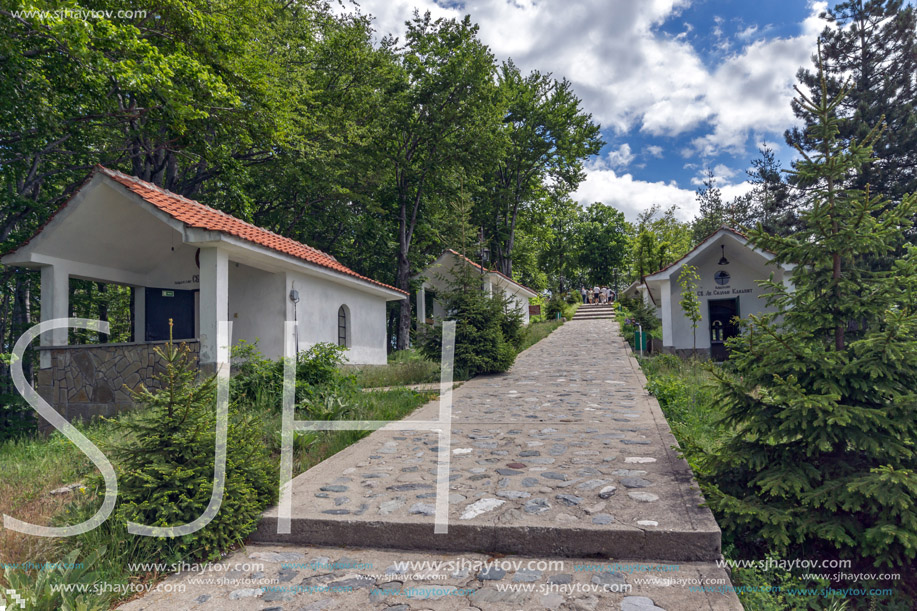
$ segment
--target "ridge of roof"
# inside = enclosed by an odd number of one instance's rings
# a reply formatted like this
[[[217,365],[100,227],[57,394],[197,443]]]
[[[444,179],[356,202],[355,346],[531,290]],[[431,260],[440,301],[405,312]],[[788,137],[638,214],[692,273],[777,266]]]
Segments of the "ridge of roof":
[[[748,241],[750,238],[745,234],[727,225],[722,225],[707,236],[693,248],[678,259],[654,272],[648,274],[643,277],[643,282],[648,278],[661,273],[679,264],[690,255],[702,247],[717,234],[721,231],[726,231],[734,234]],[[771,254],[770,251],[764,250]]]
[[[466,256],[461,254],[453,249],[449,248],[446,251],[464,260],[482,271],[489,273],[493,273],[505,279],[511,283],[533,293],[537,296],[538,292],[514,280],[496,269],[488,269],[470,259]]]
[[[223,233],[282,254],[364,281],[371,284],[407,295],[407,292],[359,274],[342,264],[332,256],[315,248],[244,221],[236,217],[133,176],[98,165],[72,196],[65,201],[51,217],[52,218],[69,204],[72,199],[89,181],[96,174],[101,174],[111,179],[174,219],[190,227]],[[27,240],[14,250],[24,247],[47,226],[47,221]]]

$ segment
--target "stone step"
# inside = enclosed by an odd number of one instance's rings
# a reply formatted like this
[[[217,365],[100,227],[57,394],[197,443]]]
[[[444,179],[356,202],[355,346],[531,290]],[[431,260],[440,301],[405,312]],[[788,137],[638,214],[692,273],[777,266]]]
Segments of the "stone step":
[[[168,578],[165,586],[117,607],[123,611],[172,611],[176,609],[209,608],[230,610],[293,609],[307,610],[434,609],[439,611],[541,609],[582,609],[656,611],[740,611],[742,607],[735,593],[728,589],[729,575],[714,563],[633,563],[611,558],[547,558],[543,556],[518,556],[494,557],[479,553],[434,553],[352,547],[285,546],[273,544],[248,544],[212,566],[201,565]],[[226,571],[225,566],[252,567],[251,571]],[[696,582],[709,587],[692,587]]]
[[[609,311],[605,311],[583,312],[577,311],[574,315],[573,319],[605,318],[615,318],[615,312],[610,310]]]

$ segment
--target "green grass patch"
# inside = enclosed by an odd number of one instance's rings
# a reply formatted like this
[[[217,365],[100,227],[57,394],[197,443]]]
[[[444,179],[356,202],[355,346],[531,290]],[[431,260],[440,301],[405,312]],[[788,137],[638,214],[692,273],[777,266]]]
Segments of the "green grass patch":
[[[651,357],[639,358],[640,364],[648,380],[647,390],[657,398],[669,424],[680,445],[687,450],[689,462],[696,472],[700,467],[693,459],[704,453],[717,454],[720,445],[731,435],[717,422],[723,415],[714,398],[713,377],[707,366],[701,362],[686,360],[666,353]]]
[[[431,392],[416,392],[402,387],[388,390],[360,393],[345,401],[342,412],[334,416],[349,420],[399,420],[405,417],[427,402],[435,398],[438,394]],[[305,471],[370,434],[370,431],[314,431],[312,432],[297,432],[294,438],[294,457],[293,466],[294,476]],[[263,434],[265,442],[279,462],[281,443],[281,412],[261,412],[259,417],[263,425]],[[308,414],[299,412],[296,419],[309,419]],[[328,396],[318,400],[328,400]]]
[[[0,442],[0,512],[30,523],[41,525],[51,525],[53,519],[63,511],[70,498],[79,491],[66,495],[51,495],[50,491],[72,483],[79,482],[96,470],[89,459],[61,434],[56,433],[46,436],[35,435]],[[51,562],[59,559],[61,552],[59,539],[31,536],[0,528],[0,563]],[[97,422],[91,425],[77,425],[81,432],[98,445],[105,445],[115,434],[107,424]],[[5,581],[0,571],[0,582]]]
[[[390,356],[386,365],[352,366],[345,368],[354,374],[356,382],[361,388],[371,388],[403,386],[435,382],[439,380],[440,370],[439,363],[426,359],[415,348],[393,352]]]
[[[528,326],[526,335],[524,337],[519,350],[520,352],[534,345],[546,337],[552,332],[563,324],[565,320],[550,320],[546,321],[533,323]]]

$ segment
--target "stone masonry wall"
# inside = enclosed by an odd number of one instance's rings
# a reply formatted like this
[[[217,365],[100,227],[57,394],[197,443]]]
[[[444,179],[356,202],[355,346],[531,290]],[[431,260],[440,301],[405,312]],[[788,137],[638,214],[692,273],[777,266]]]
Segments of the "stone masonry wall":
[[[53,407],[69,421],[80,419],[87,420],[96,415],[110,416],[124,410],[135,407],[130,390],[139,390],[142,384],[151,389],[161,387],[156,378],[164,369],[161,357],[154,352],[156,348],[163,346],[166,341],[141,344],[114,344],[74,345],[58,347],[39,348],[51,352],[51,367],[40,370],[37,376],[37,391]],[[192,359],[196,362],[199,354],[199,341],[179,342],[187,345]],[[45,430],[51,427],[42,419],[39,427]]]

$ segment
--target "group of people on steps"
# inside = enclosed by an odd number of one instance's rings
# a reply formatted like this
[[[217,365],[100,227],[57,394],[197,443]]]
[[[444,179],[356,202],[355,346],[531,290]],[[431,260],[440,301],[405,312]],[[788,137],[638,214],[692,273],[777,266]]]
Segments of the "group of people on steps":
[[[581,287],[580,292],[584,304],[605,304],[614,302],[616,298],[615,291],[608,287],[602,286],[596,286],[591,289],[585,287]]]

